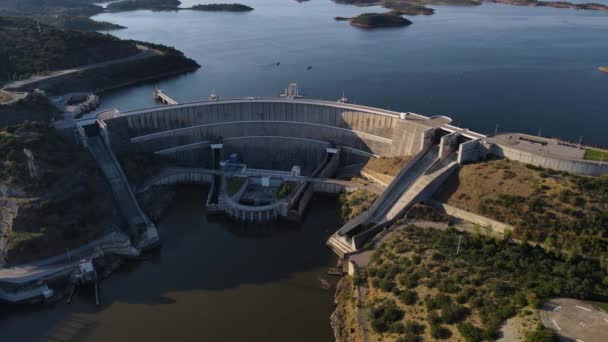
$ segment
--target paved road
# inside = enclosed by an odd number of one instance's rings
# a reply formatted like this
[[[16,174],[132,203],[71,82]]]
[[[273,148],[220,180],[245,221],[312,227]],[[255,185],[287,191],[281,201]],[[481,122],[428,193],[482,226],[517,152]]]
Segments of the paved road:
[[[541,320],[544,326],[553,330],[563,338],[561,339],[567,341],[588,342],[603,342],[608,341],[608,314],[598,310],[589,303],[578,300],[566,298],[559,298],[548,301],[540,309],[540,314]]]
[[[84,71],[132,61],[147,58],[156,55],[162,54],[162,52],[141,45],[137,45],[137,47],[140,51],[138,54],[120,59],[115,59],[110,61],[87,65],[70,69],[55,71],[43,76],[36,76],[23,80],[15,81],[5,85],[3,89],[4,91],[13,90],[18,90],[30,84],[73,73],[76,73]]]

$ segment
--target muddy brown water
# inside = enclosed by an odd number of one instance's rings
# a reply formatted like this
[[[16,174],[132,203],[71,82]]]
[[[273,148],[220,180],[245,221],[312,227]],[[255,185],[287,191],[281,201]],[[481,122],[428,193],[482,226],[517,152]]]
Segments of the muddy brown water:
[[[327,275],[328,267],[335,265],[336,259],[324,245],[324,241],[338,227],[337,202],[334,198],[315,198],[302,225],[281,222],[263,225],[244,225],[229,221],[222,217],[207,217],[204,211],[206,189],[195,187],[181,187],[172,207],[159,225],[163,244],[160,250],[149,255],[149,260],[128,263],[101,284],[102,307],[95,307],[92,291],[81,290],[70,305],[61,302],[50,306],[9,306],[0,304],[0,341],[283,341],[333,341],[329,318],[333,308],[333,294],[336,278]],[[331,289],[323,288],[327,280],[333,285]]]

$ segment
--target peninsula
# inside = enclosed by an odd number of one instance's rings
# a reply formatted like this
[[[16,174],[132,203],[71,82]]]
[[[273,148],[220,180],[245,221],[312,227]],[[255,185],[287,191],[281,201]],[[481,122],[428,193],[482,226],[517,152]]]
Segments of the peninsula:
[[[99,91],[173,74],[195,70],[199,65],[175,49],[160,45],[119,39],[111,36],[97,33],[62,30],[23,18],[0,17],[0,40],[7,43],[0,46],[0,56],[7,56],[7,63],[0,63],[0,82],[9,91],[31,91],[41,89],[54,94],[61,94],[73,91]]]
[[[192,10],[201,11],[221,11],[238,12],[242,12],[253,11],[254,8],[241,4],[235,3],[230,4],[201,4],[195,5],[191,7]]]
[[[350,18],[336,17],[335,20],[340,21],[349,21],[351,25],[362,28],[370,29],[377,28],[400,27],[411,25],[412,23],[411,21],[402,17],[399,13],[393,12],[389,12],[385,13],[366,13]]]

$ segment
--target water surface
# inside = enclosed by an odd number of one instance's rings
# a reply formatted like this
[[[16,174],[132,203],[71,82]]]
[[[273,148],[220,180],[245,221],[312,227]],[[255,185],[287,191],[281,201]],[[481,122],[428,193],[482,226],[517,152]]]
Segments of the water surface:
[[[244,4],[251,5],[256,10],[246,13],[221,13],[188,11],[168,12],[135,11],[100,15],[95,18],[129,26],[126,30],[111,32],[119,37],[143,40],[175,46],[204,66],[196,72],[158,82],[166,92],[181,102],[205,99],[213,89],[222,97],[275,96],[290,82],[297,82],[306,96],[331,100],[339,98],[343,90],[352,102],[402,111],[413,111],[429,115],[448,115],[455,119],[456,124],[483,132],[493,132],[497,123],[500,131],[519,131],[554,136],[577,140],[582,134],[584,142],[608,145],[604,127],[608,127],[608,74],[598,71],[597,67],[608,64],[608,46],[605,39],[608,28],[608,13],[603,12],[488,4],[474,7],[436,6],[436,15],[407,17],[415,23],[407,28],[363,30],[332,19],[336,16],[352,16],[360,13],[384,10],[378,7],[364,8],[336,4],[328,0],[314,0],[302,3],[279,0],[243,0]],[[153,83],[107,93],[102,98],[104,106],[126,110],[152,106],[151,93]],[[188,7],[200,0],[183,1],[183,7]]]
[[[160,223],[159,228],[163,244],[159,254],[137,265],[130,264],[101,284],[102,308],[95,308],[91,293],[82,292],[71,305],[59,303],[53,307],[14,307],[0,306],[0,328],[2,341],[233,341],[329,341],[333,339],[328,318],[333,309],[333,289],[324,288],[324,280],[334,284],[336,279],[327,275],[328,266],[334,266],[336,259],[323,243],[338,226],[335,199],[317,198],[310,209],[314,215],[308,215],[302,225],[283,223],[250,226],[237,224],[222,218],[208,218],[202,211],[207,192],[200,188],[182,188],[167,218]]]

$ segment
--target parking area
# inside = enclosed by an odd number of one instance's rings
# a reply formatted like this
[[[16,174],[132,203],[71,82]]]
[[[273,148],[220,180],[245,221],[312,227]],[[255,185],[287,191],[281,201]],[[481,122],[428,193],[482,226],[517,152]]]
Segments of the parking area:
[[[587,302],[571,299],[561,298],[551,300],[543,304],[540,310],[540,314],[541,320],[544,326],[555,331],[564,341],[591,342],[603,342],[608,341],[608,314],[597,309]]]

